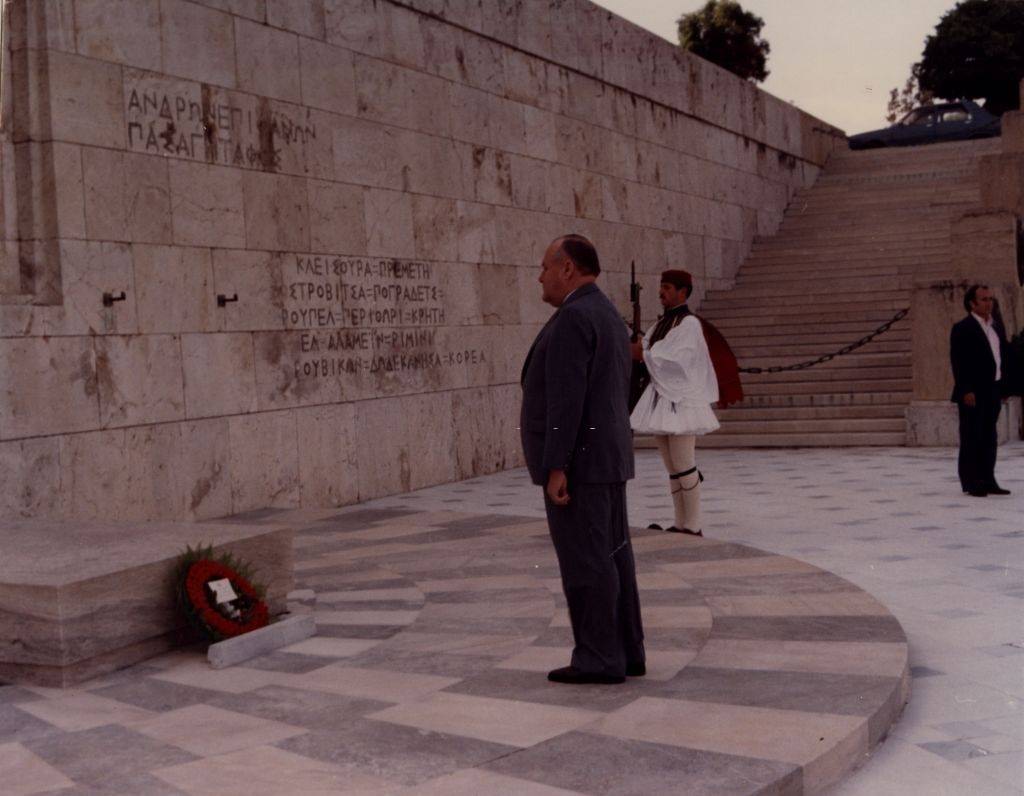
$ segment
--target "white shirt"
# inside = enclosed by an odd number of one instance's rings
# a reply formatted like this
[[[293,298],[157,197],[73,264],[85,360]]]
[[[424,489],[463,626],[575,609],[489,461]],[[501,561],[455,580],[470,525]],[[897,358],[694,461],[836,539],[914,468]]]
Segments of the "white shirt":
[[[978,315],[972,312],[971,314],[981,326],[987,337],[993,356],[996,366],[995,381],[1001,380],[1001,357],[999,337],[994,329],[991,316],[987,321]]]

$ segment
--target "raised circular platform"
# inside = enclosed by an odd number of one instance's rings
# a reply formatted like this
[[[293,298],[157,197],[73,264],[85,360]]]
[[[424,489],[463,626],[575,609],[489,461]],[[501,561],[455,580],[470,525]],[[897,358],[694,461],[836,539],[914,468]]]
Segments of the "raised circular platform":
[[[452,514],[384,516],[368,530],[331,530],[332,519],[302,535],[297,580],[319,591],[322,634],[363,636],[374,611],[410,610],[399,629],[380,642],[343,665],[454,680],[368,716],[375,720],[515,747],[515,751],[457,778],[486,787],[490,772],[586,793],[819,793],[860,763],[885,734],[906,702],[908,685],[907,642],[901,626],[882,604],[844,579],[803,562],[745,546],[643,530],[633,530],[648,654],[648,675],[619,686],[566,686],[547,683],[546,671],[567,664],[572,638],[545,522],[497,516],[483,518]]]
[[[907,696],[907,644],[902,629],[886,608],[853,584],[807,564],[749,547],[647,531],[634,532],[648,653],[648,675],[617,686],[570,686],[548,683],[544,673],[567,662],[572,639],[545,522],[504,516],[359,510],[336,513],[286,512],[251,517],[250,522],[296,523],[296,582],[316,591],[319,635],[242,666],[213,671],[198,653],[174,653],[85,688],[89,695],[126,708],[126,719],[107,705],[104,719],[190,759],[148,751],[147,764],[125,787],[156,781],[189,792],[212,792],[242,781],[260,783],[253,793],[273,790],[435,794],[820,793],[861,762],[898,716]],[[35,691],[33,701],[6,700],[39,719],[81,728],[80,711],[100,710],[60,694]],[[53,759],[64,758],[82,734],[68,731],[51,737]],[[25,745],[48,761],[44,742]]]

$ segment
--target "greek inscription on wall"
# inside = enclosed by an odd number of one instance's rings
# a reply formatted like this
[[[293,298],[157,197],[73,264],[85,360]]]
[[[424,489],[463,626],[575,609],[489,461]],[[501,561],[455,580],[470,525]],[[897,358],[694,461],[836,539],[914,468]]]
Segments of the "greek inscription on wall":
[[[289,113],[288,106],[242,93],[187,82],[167,80],[134,72],[126,81],[125,94],[128,146],[133,151],[239,167],[274,171],[280,169],[287,150],[304,147],[317,138],[316,125],[302,118],[301,108]]]
[[[293,254],[286,260],[285,293],[282,315],[284,329],[301,332],[295,371],[296,378],[328,378],[346,374],[439,370],[462,366],[486,365],[485,352],[473,347],[451,347],[437,332],[446,325],[445,293],[436,264],[414,261]]]

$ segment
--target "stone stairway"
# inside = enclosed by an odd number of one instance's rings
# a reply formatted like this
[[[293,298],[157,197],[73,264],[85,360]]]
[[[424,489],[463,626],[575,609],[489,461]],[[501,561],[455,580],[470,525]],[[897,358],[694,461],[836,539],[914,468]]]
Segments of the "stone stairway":
[[[742,366],[785,365],[812,359],[860,339],[909,305],[915,278],[948,276],[950,268],[950,223],[979,204],[977,158],[998,151],[999,139],[918,147],[834,153],[813,187],[795,193],[776,236],[756,240],[732,290],[710,292],[700,306],[700,313],[714,322],[730,342]],[[904,413],[912,395],[910,317],[854,352],[806,370],[743,376],[745,402],[719,412],[723,429],[699,440],[703,447],[904,445],[906,439]]]

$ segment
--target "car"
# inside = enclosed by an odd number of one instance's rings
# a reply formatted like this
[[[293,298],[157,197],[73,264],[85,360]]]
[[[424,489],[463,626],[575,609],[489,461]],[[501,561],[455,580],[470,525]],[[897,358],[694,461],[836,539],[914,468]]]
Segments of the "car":
[[[907,113],[901,120],[887,128],[862,133],[848,137],[849,149],[866,149],[893,146],[905,146],[1000,136],[1001,128],[1000,118],[990,113],[973,101],[963,100],[955,102],[922,106]]]

